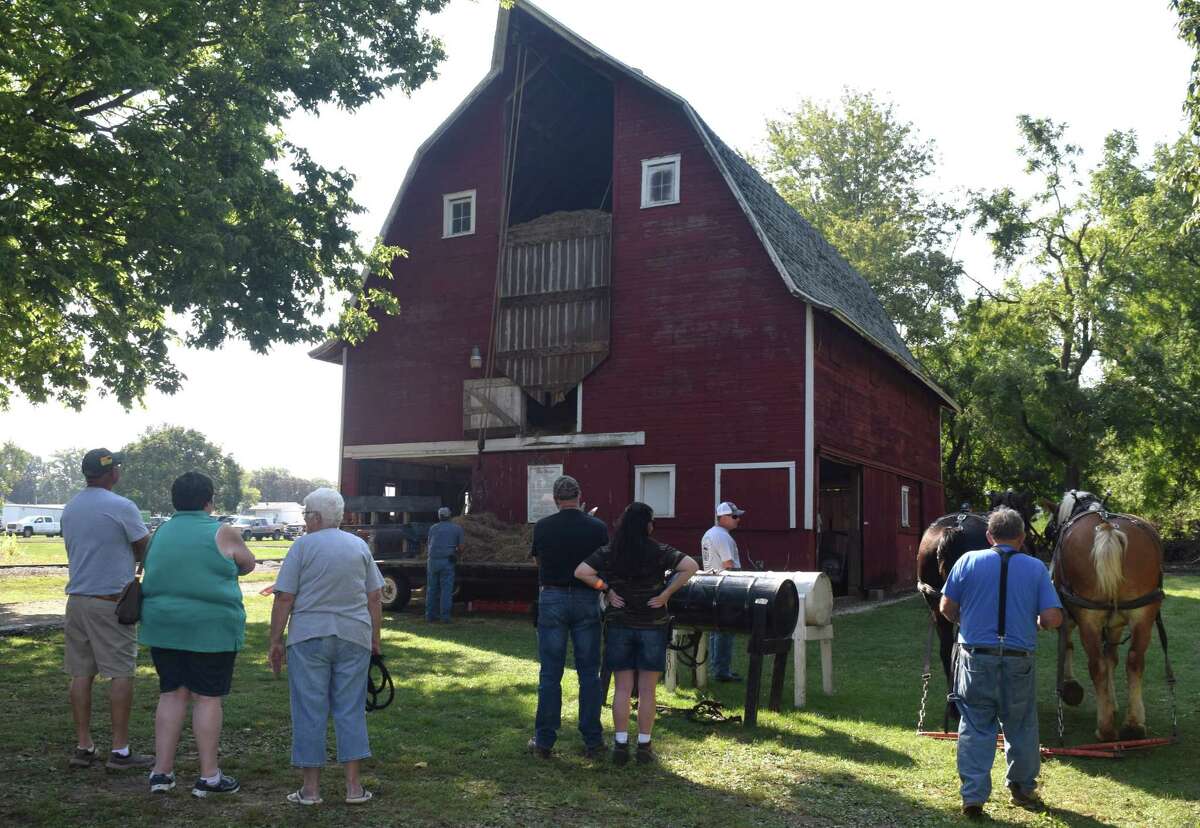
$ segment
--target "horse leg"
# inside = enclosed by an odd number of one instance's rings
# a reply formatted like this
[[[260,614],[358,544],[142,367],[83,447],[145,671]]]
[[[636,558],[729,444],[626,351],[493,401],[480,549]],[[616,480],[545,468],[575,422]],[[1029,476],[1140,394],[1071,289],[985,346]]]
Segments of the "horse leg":
[[[1066,628],[1062,697],[1064,703],[1070,706],[1078,706],[1083,701],[1084,691],[1082,686],[1073,676],[1073,657],[1074,651],[1073,636],[1075,624],[1068,613],[1063,623]]]
[[[1096,694],[1097,704],[1097,738],[1102,741],[1116,740],[1117,734],[1114,722],[1115,714],[1115,701],[1110,675],[1109,663],[1104,648],[1103,615],[1091,610],[1079,612],[1079,629],[1081,643],[1087,655],[1089,671]]]
[[[946,680],[947,696],[953,691],[953,681],[952,677],[953,667],[952,659],[954,640],[954,625],[939,613],[937,615],[937,629],[939,640],[939,652]],[[951,723],[959,722],[960,714],[956,704],[947,698],[946,705],[946,715]]]
[[[1127,715],[1120,732],[1120,739],[1140,739],[1146,737],[1145,712],[1143,693],[1143,680],[1145,665],[1145,655],[1151,640],[1155,616],[1159,610],[1159,603],[1130,611],[1131,640],[1126,660],[1126,667],[1129,699]]]

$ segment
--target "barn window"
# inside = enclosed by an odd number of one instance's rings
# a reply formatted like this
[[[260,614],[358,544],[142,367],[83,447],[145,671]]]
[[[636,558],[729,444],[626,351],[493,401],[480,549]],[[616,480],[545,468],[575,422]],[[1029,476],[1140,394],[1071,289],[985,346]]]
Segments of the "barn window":
[[[635,465],[635,491],[634,500],[648,504],[654,511],[655,518],[675,518],[675,492],[676,466],[672,465]]]
[[[674,204],[680,201],[679,190],[680,156],[676,154],[642,161],[642,191],[641,208]]]
[[[715,465],[715,491],[714,506],[721,501],[732,501],[748,513],[743,529],[764,530],[796,529],[796,465],[794,461],[723,463]]]
[[[910,527],[910,487],[906,485],[900,487],[900,523],[901,527]]]
[[[447,238],[474,234],[475,230],[475,212],[476,190],[470,190],[455,193],[443,195],[444,213],[443,238]]]

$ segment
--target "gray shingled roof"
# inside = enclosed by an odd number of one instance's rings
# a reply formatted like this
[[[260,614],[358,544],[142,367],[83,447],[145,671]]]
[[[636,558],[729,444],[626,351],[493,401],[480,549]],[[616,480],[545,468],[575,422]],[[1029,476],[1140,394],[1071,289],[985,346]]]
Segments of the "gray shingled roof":
[[[701,121],[702,126],[721,158],[750,211],[754,214],[797,291],[816,303],[838,311],[882,347],[924,376],[923,370],[900,336],[877,296],[864,278],[749,164],[735,151],[726,145],[707,124]]]

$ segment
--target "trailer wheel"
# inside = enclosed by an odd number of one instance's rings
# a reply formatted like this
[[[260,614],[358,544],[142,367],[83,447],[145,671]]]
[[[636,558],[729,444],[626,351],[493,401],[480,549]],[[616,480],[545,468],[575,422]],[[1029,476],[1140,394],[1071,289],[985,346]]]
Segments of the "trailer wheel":
[[[410,601],[412,589],[409,581],[404,576],[386,572],[383,576],[384,583],[381,590],[382,606],[384,610],[399,611],[403,610]]]

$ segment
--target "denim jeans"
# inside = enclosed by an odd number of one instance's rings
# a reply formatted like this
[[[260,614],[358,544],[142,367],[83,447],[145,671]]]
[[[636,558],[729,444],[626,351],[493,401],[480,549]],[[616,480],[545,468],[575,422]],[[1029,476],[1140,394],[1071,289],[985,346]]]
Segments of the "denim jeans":
[[[1007,768],[1006,784],[1018,786],[1023,793],[1033,792],[1040,767],[1040,745],[1036,699],[1035,658],[972,654],[960,647],[956,664],[955,691],[951,696],[961,714],[957,752],[957,765],[961,783],[961,795],[963,804],[983,804],[989,797],[991,789],[990,773],[995,757],[998,726],[1004,727]]]
[[[735,635],[731,633],[710,632],[709,637],[709,653],[710,673],[714,678],[729,677],[732,673],[732,663],[733,647]]]
[[[337,761],[343,763],[371,756],[365,712],[367,679],[371,653],[369,649],[334,636],[325,636],[306,640],[287,646],[287,657],[292,723],[292,765],[298,767],[321,767],[325,764],[327,723],[332,714],[337,744]]]
[[[554,745],[561,724],[562,678],[565,666],[568,636],[572,643],[579,686],[578,725],[586,747],[597,747],[603,742],[600,714],[602,700],[599,674],[601,633],[599,597],[596,592],[581,585],[577,588],[542,587],[539,597],[537,633],[540,667],[535,731],[536,742],[540,747],[549,748]]]
[[[426,598],[425,616],[427,621],[439,620],[450,621],[455,577],[454,563],[445,558],[430,558],[427,565]]]

